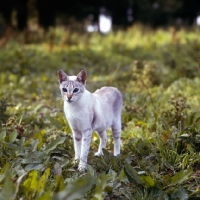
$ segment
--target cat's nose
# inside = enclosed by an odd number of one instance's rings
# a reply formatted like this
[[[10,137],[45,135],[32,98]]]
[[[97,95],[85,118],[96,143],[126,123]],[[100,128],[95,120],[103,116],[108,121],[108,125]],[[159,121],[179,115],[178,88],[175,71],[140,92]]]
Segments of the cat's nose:
[[[71,100],[71,99],[73,95],[74,94],[67,94],[67,99],[70,100]]]

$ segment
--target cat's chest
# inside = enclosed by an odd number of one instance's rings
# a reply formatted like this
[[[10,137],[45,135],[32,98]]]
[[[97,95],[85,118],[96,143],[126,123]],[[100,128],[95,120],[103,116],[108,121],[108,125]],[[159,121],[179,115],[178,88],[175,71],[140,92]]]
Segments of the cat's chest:
[[[68,122],[69,122],[71,126],[78,126],[76,125],[80,126],[81,124],[84,125],[82,124],[87,124],[89,115],[88,110],[76,108],[70,108],[66,106],[64,106],[64,110],[65,114],[66,117]]]
[[[66,117],[68,120],[81,119],[84,114],[82,110],[78,109],[69,109],[68,107],[64,107],[64,110]]]

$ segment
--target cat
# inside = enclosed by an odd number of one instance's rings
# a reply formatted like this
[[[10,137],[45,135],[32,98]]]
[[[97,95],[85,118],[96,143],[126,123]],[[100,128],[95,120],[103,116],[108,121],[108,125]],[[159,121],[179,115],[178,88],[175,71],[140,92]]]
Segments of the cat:
[[[61,70],[58,71],[58,80],[61,92],[64,102],[64,111],[65,115],[73,134],[75,154],[75,160],[80,159],[79,163],[78,170],[82,171],[86,170],[88,153],[89,151],[91,139],[93,131],[97,132],[100,138],[100,143],[98,149],[94,156],[99,156],[103,155],[102,149],[106,147],[107,136],[106,135],[106,130],[110,127],[112,128],[114,143],[114,156],[120,154],[120,148],[121,126],[121,115],[123,103],[122,96],[118,89],[113,87],[103,87],[97,90],[93,93],[91,93],[85,88],[86,84],[86,80],[87,76],[86,71],[82,70],[77,76],[69,76]]]

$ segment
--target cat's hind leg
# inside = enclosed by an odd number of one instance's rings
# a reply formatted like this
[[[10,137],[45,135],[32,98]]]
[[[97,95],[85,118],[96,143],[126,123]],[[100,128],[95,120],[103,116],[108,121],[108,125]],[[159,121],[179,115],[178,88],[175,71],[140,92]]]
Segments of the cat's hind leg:
[[[103,155],[103,153],[102,149],[105,148],[106,148],[107,137],[106,132],[107,131],[102,131],[104,132],[98,132],[99,138],[100,138],[100,142],[98,150],[99,151],[94,154],[95,156],[99,156]]]
[[[121,136],[121,120],[118,120],[116,124],[116,121],[112,126],[112,130],[114,142],[114,156],[118,156],[116,155],[120,154],[120,150]]]

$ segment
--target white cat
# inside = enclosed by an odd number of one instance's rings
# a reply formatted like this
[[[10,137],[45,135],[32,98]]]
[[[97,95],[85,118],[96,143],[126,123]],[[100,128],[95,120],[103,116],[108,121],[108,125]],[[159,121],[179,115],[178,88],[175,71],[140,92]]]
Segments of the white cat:
[[[75,159],[80,159],[78,170],[81,171],[86,169],[87,159],[90,146],[91,139],[93,131],[97,131],[100,138],[100,142],[98,152],[94,155],[99,156],[103,154],[102,149],[106,147],[106,143],[107,139],[106,135],[106,131],[110,126],[112,129],[114,141],[114,156],[120,154],[120,147],[121,125],[121,118],[122,106],[123,102],[121,93],[117,89],[113,87],[103,87],[97,90],[93,93],[91,93],[85,89],[87,73],[83,70],[76,76],[69,76],[59,69],[58,75],[61,93],[63,97],[64,103],[64,110],[66,118],[73,133],[74,144],[75,154]]]

